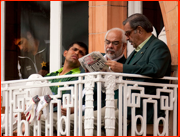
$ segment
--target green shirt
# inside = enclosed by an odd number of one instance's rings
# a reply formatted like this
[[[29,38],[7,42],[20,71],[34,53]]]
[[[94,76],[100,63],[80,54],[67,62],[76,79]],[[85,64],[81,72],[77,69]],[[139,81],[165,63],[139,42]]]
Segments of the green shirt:
[[[78,79],[78,77],[70,77],[66,78],[60,78],[48,80],[52,83],[58,82],[73,81]],[[63,68],[64,67],[61,68],[57,71],[47,74],[45,77],[54,76],[60,76],[58,75],[62,72]],[[67,73],[63,75],[78,74],[80,73],[80,69],[79,68],[75,68],[73,69]],[[54,96],[55,95],[56,95],[58,91],[58,87],[64,87],[62,85],[60,86],[51,86],[50,88]],[[69,90],[65,90],[67,91],[62,91],[62,97],[63,95],[64,94],[71,94]],[[56,112],[57,111],[57,107],[54,107],[53,110],[54,111]]]
[[[73,81],[79,79],[76,77],[69,77],[67,78],[60,78],[48,80],[52,83],[58,82]],[[45,77],[54,76],[60,76],[58,75],[62,72],[63,68],[64,67],[61,68],[57,71],[47,74]],[[80,73],[80,69],[79,68],[75,68],[73,69],[67,73],[63,75],[78,74]],[[62,86],[51,86],[50,88],[54,95],[56,95],[58,90],[58,87],[64,87]],[[63,90],[62,95],[67,92],[65,90],[64,92]]]

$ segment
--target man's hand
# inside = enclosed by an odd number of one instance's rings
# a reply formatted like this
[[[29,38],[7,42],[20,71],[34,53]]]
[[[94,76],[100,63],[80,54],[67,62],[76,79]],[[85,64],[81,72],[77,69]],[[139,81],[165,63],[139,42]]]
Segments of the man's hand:
[[[47,70],[43,70],[41,69],[38,73],[44,77],[45,76],[49,73],[48,72]]]
[[[63,106],[61,106],[61,114],[65,116],[66,116],[66,112],[67,112],[66,108],[63,108]],[[69,113],[73,114],[74,112],[74,108],[75,107],[71,108],[71,112]]]
[[[89,73],[88,69],[85,68],[85,73]]]
[[[104,64],[108,65],[113,72],[118,72],[122,73],[123,71],[123,64],[122,64],[115,61],[109,60]]]

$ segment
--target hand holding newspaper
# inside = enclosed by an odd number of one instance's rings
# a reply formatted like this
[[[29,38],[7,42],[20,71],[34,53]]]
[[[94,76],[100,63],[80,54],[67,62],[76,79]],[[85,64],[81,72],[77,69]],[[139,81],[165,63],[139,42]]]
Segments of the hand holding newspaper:
[[[94,51],[94,52],[87,54],[89,55],[84,56],[81,58],[79,58],[79,61],[81,65],[84,69],[86,69],[90,72],[112,72],[109,68],[109,66],[104,63],[107,62],[107,61],[99,51]]]

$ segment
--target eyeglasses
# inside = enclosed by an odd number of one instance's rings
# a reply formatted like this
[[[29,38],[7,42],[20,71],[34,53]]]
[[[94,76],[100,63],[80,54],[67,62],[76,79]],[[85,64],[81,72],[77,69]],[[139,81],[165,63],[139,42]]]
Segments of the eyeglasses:
[[[111,42],[113,46],[118,46],[119,45],[119,41],[112,41],[112,42],[106,39],[105,41],[105,45],[109,45]]]
[[[136,30],[137,29],[133,29],[129,31],[124,32],[126,33],[124,34],[128,37],[131,35],[132,31]]]

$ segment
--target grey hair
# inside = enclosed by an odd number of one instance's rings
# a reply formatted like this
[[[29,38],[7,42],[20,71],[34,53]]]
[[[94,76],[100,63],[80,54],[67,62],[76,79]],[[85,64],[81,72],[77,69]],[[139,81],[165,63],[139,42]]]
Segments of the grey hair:
[[[127,43],[124,30],[123,30],[119,28],[113,28],[109,30],[108,30],[105,35],[105,41],[106,39],[106,38],[109,32],[113,30],[116,30],[122,32],[122,37],[121,41],[124,43]]]

